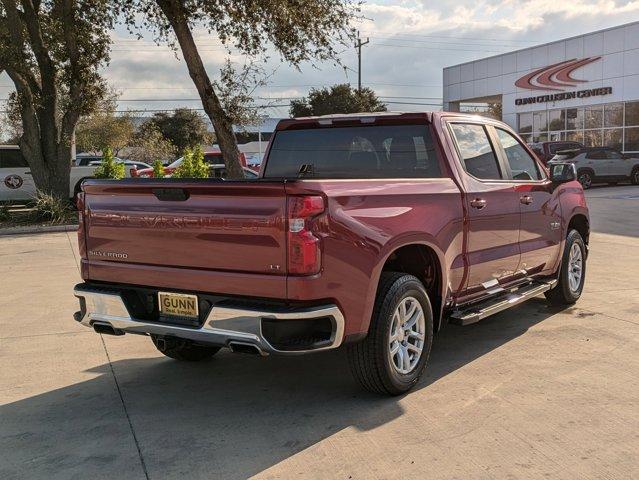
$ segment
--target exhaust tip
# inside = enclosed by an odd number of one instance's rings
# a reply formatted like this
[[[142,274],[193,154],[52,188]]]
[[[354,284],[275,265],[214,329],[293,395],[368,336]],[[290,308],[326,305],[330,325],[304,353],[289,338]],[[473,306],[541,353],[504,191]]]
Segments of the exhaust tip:
[[[247,343],[235,342],[230,342],[229,347],[233,353],[242,353],[256,355],[263,355],[262,351],[256,346],[252,344]]]
[[[94,322],[93,324],[93,328],[96,333],[109,335],[120,336],[125,334],[125,332],[121,330],[113,328],[110,324],[106,323]]]

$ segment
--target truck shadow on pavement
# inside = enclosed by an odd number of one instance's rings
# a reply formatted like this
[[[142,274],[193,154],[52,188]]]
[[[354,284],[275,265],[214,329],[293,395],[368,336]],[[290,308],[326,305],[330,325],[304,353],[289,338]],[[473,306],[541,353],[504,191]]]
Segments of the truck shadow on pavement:
[[[189,364],[173,361],[162,357],[118,360],[90,369],[98,375],[93,379],[0,407],[0,449],[13,452],[8,461],[0,465],[0,477],[57,478],[83,477],[88,478],[145,478],[130,428],[134,431],[150,478],[243,478],[256,474],[339,432],[349,436],[348,428],[366,432],[404,415],[401,399],[376,396],[362,391],[350,375],[344,350],[308,356],[290,358],[274,357],[263,358],[221,353],[209,362]],[[525,333],[528,329],[557,312],[540,298],[469,327],[449,326],[436,337],[429,367],[417,388],[407,395],[428,395],[429,386],[443,377]],[[131,426],[127,421],[117,388],[121,393]],[[304,472],[304,467],[295,464],[300,471],[290,471],[291,477]]]

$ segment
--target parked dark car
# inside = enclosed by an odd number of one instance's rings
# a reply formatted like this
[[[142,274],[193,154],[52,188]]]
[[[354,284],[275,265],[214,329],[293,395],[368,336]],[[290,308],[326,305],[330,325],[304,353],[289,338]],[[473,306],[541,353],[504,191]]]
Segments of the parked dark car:
[[[549,160],[553,158],[558,151],[562,150],[579,149],[584,148],[584,145],[579,142],[571,141],[549,141],[545,142],[532,143],[528,145],[545,166]]]

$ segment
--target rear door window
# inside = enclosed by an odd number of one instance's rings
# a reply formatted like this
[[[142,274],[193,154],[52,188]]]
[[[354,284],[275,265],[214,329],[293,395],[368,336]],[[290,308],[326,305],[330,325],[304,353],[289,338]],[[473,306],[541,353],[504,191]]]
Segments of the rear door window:
[[[442,177],[429,129],[426,125],[372,125],[366,126],[315,128],[294,130],[277,131],[270,149],[264,173],[264,178],[295,177],[332,179],[333,178],[433,178]]]
[[[538,166],[536,162],[513,135],[504,130],[497,128],[496,132],[506,156],[514,180],[540,180],[542,177]]]
[[[20,168],[29,166],[18,149],[0,149],[0,168]]]
[[[497,157],[488,137],[487,131],[483,125],[477,124],[451,123],[451,127],[457,147],[461,155],[465,170],[471,175],[480,179],[503,179]]]

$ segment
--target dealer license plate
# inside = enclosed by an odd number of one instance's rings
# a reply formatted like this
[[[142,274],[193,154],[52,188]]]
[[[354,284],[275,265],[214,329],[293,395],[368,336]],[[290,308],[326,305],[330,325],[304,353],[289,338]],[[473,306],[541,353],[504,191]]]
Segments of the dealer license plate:
[[[198,318],[198,298],[194,295],[174,293],[164,292],[158,292],[159,307],[161,314],[185,317]]]

